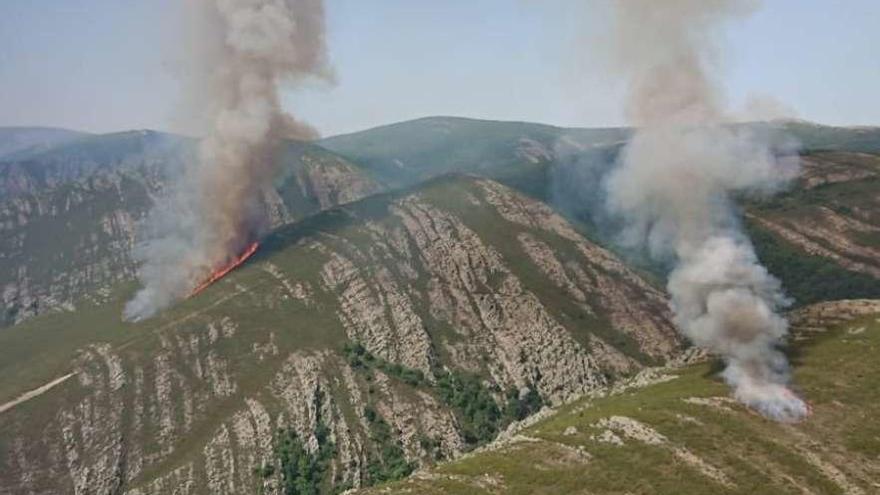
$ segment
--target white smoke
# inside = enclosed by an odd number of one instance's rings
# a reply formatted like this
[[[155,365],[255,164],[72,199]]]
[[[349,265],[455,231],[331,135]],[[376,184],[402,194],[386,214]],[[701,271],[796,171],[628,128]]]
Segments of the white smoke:
[[[124,318],[134,320],[149,317],[187,294],[212,271],[228,263],[267,228],[267,220],[262,196],[277,174],[277,154],[284,138],[308,139],[316,137],[315,131],[284,112],[280,104],[279,89],[282,84],[297,84],[309,78],[332,79],[327,63],[324,32],[324,9],[322,0],[187,0],[186,7],[184,72],[188,89],[184,104],[191,120],[204,123],[205,136],[199,146],[196,159],[175,187],[170,197],[158,202],[145,227],[146,241],[136,249],[136,255],[142,262],[139,277],[143,287],[125,307]]]
[[[754,8],[757,2],[738,0],[616,0],[613,56],[614,66],[629,82],[629,119],[638,129],[606,183],[609,210],[625,220],[624,241],[631,245],[645,245],[656,258],[672,258],[676,264],[667,283],[676,325],[697,345],[723,357],[727,366],[723,374],[739,400],[768,416],[783,421],[797,420],[809,412],[805,403],[788,390],[789,372],[785,357],[778,349],[787,334],[787,323],[778,311],[789,303],[781,291],[780,283],[761,266],[750,242],[741,229],[731,197],[773,192],[797,174],[797,158],[779,158],[773,142],[752,126],[732,125],[725,110],[720,89],[711,76],[718,61],[714,38],[721,23],[744,16]]]

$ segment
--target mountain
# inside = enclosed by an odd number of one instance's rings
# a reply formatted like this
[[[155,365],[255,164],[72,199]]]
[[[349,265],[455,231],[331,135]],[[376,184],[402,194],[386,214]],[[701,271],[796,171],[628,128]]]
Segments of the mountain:
[[[18,154],[37,152],[86,136],[86,133],[66,129],[46,127],[0,127],[0,160]]]
[[[780,424],[763,419],[732,400],[711,363],[648,370],[626,384],[544,413],[523,428],[505,433],[499,441],[459,460],[417,473],[409,479],[356,494],[404,493],[425,495],[484,494],[587,493],[599,495],[625,493],[654,494],[867,494],[880,492],[880,428],[874,420],[880,413],[880,371],[874,358],[880,345],[880,300],[815,305],[793,315],[798,337],[791,352],[795,357],[794,382],[813,407],[811,416],[799,424]]]
[[[192,139],[153,131],[130,131],[103,135],[89,135],[45,149],[34,150],[0,162],[0,290],[0,326],[12,324],[46,311],[71,309],[76,299],[133,276],[135,268],[131,258],[136,226],[182,164],[192,156]],[[588,228],[590,236],[612,245],[608,229],[596,224],[596,212],[601,210],[601,177],[613,167],[619,148],[630,132],[625,129],[566,129],[537,124],[439,117],[416,120],[324,140],[319,144],[289,143],[276,193],[265,198],[276,226],[381,190],[397,189],[455,171],[486,176],[548,203]],[[805,148],[808,173],[834,170],[830,185],[802,181],[794,190],[808,193],[787,195],[790,204],[823,205],[823,211],[802,218],[827,219],[822,232],[836,231],[834,246],[808,241],[811,225],[779,221],[781,210],[773,205],[756,209],[750,220],[762,257],[789,285],[799,304],[817,301],[816,287],[834,285],[837,297],[880,297],[876,282],[878,271],[870,242],[880,225],[868,212],[878,211],[872,188],[876,186],[876,154],[818,150],[838,141],[866,148],[879,133],[876,129],[831,128],[801,123],[787,123],[785,131],[815,148]],[[837,208],[833,217],[826,197],[812,197],[855,186],[863,207],[854,214]],[[627,257],[662,276],[663,270]]]
[[[371,172],[378,181],[390,187],[408,185],[449,172],[473,173],[491,177],[538,196],[550,193],[553,177],[546,174],[558,164],[572,163],[602,169],[612,166],[619,150],[632,133],[629,128],[565,128],[525,122],[509,122],[450,117],[429,117],[383,126],[321,140],[320,145],[360,165]],[[855,153],[880,153],[880,127],[832,127],[801,121],[779,121],[766,124],[751,124],[759,133],[783,137],[803,151],[841,151]]]
[[[0,404],[36,389],[32,399],[0,408],[0,493],[245,493],[278,491],[282,464],[291,456],[308,457],[326,487],[360,486],[401,477],[416,467],[452,457],[489,440],[510,421],[523,418],[546,404],[558,404],[682,353],[683,347],[669,320],[663,293],[608,251],[588,241],[549,207],[490,180],[468,176],[447,176],[399,193],[376,195],[277,229],[247,264],[198,296],[143,324],[120,323],[119,308],[131,289],[112,292],[106,304],[79,304],[76,312],[38,316],[0,333]]]
[[[743,490],[773,486],[756,466],[718,458],[701,448],[723,432],[679,438],[663,408],[727,431],[735,427],[676,398],[727,396],[711,362],[680,368],[706,357],[686,347],[672,327],[663,290],[667,267],[615,247],[613,219],[602,217],[603,181],[630,132],[625,129],[565,129],[550,126],[437,117],[402,123],[312,143],[287,142],[276,186],[263,197],[274,226],[253,259],[202,293],[145,322],[121,323],[121,307],[133,291],[135,227],[193,153],[192,139],[144,130],[93,136],[0,160],[0,291],[5,328],[0,329],[0,493],[283,493],[294,488],[327,493],[391,482],[419,470],[410,482],[431,489],[529,492],[531,485],[490,473],[479,489],[460,471],[446,477],[434,474],[493,461],[481,449],[500,433],[549,406],[563,419],[581,412],[564,404],[605,401],[625,419],[606,421],[596,435],[624,440],[625,450],[590,450],[592,466],[603,467],[601,456],[643,471],[664,484],[664,475],[684,477],[691,471],[671,470],[650,463],[688,462],[689,452],[731,477],[759,471]],[[856,303],[820,304],[835,299],[880,298],[877,257],[879,155],[871,148],[876,131],[775,122],[767,132],[786,130],[802,143],[803,176],[774,198],[736,198],[761,260],[781,279],[799,314],[837,315]],[[717,399],[747,424],[741,450],[784,467],[803,445],[729,401]],[[626,417],[663,434],[665,450],[648,452],[620,429],[634,425]],[[809,491],[836,493],[794,458],[795,469],[783,472]],[[563,459],[556,446],[535,443],[535,456],[519,458],[540,468],[523,471],[541,480],[544,460]],[[834,340],[806,333],[793,349],[794,362]],[[827,381],[810,382],[808,362],[797,377],[812,399],[834,388]],[[792,429],[824,439],[842,456],[860,448],[829,436],[833,431]],[[866,494],[863,473],[819,456]],[[668,383],[607,395],[662,375],[680,376]],[[547,476],[581,484],[581,478],[547,467]],[[780,451],[753,440],[779,434]],[[849,355],[855,368],[870,362],[870,354]],[[851,397],[856,416],[874,411]],[[697,476],[686,485],[716,488]],[[873,448],[872,430],[866,428],[865,449]],[[816,409],[823,424],[839,420]],[[633,472],[619,471],[616,479],[633,479]],[[849,341],[840,329],[826,334]],[[607,417],[587,414],[592,424]]]
[[[194,142],[184,137],[150,131],[133,131],[87,137],[11,161],[0,161],[0,326],[12,324],[42,312],[73,309],[75,300],[107,290],[115,283],[133,278],[136,268],[131,251],[136,242],[136,226],[192,155]],[[361,198],[377,190],[378,186],[354,165],[314,145],[290,142],[282,155],[283,167],[275,191],[267,191],[265,201],[274,225],[280,225],[328,207]]]
[[[781,121],[768,124],[751,124],[757,133],[773,137],[789,148],[796,142],[802,156],[803,175],[792,187],[769,200],[742,198],[746,222],[762,261],[781,278],[798,306],[824,300],[880,296],[880,251],[880,199],[877,195],[880,166],[880,127],[829,127],[801,121]],[[621,148],[631,131],[620,128],[594,129],[569,129],[529,123],[500,122],[444,117],[433,117],[385,126],[321,141],[321,145],[336,152],[371,172],[377,181],[390,187],[417,182],[454,170],[486,176],[546,202],[587,228],[591,237],[612,246],[617,226],[602,214],[604,197],[603,179],[614,166]],[[662,277],[667,269],[644,259],[643,253],[623,253],[629,263],[635,263]]]
[[[880,296],[880,194],[880,155],[858,152],[830,151],[808,151],[801,156],[802,174],[791,190],[770,199],[752,201],[746,207],[746,217],[750,232],[760,257],[770,270],[784,281],[787,290],[800,305],[825,300]]]
[[[838,151],[845,151],[861,153],[880,153],[880,127],[866,126],[835,127],[821,125],[806,121],[793,120],[774,123],[790,135],[797,139],[803,148],[809,150]]]
[[[596,146],[619,144],[629,136],[629,130],[620,128],[570,129],[532,123],[491,121],[450,117],[430,117],[380,127],[356,133],[328,138],[320,141],[320,145],[360,165],[371,172],[378,181],[390,187],[410,185],[429,178],[452,172],[476,173],[496,179],[521,178],[525,187],[529,176],[542,173],[548,164],[555,162],[560,153],[569,154]]]
[[[106,134],[88,135],[40,149],[34,149],[0,158],[0,198],[15,198],[27,194],[35,194],[86,178],[97,173],[147,168],[162,170],[179,167],[189,140],[180,136],[147,130],[141,130]]]

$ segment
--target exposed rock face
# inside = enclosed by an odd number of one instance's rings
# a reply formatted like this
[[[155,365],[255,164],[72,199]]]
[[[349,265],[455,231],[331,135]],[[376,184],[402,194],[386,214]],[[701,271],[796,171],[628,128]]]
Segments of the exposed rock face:
[[[371,200],[322,215],[325,227],[286,226],[266,242],[264,255],[161,319],[119,329],[133,334],[121,346],[97,343],[84,347],[70,365],[77,376],[0,416],[0,439],[13,449],[0,466],[0,492],[27,493],[249,493],[261,487],[263,493],[281,493],[281,478],[259,474],[259,467],[278,462],[272,448],[279,428],[294,432],[311,453],[319,450],[319,430],[326,429],[335,451],[328,475],[336,485],[358,487],[370,482],[370,468],[383,461],[376,423],[386,424],[393,444],[414,466],[456,456],[468,447],[462,435],[462,416],[439,394],[435,384],[442,372],[476,373],[501,405],[504,390],[535,390],[547,402],[558,403],[613,382],[621,371],[632,372],[674,355],[681,346],[670,324],[661,294],[607,251],[587,241],[545,206],[492,182],[457,177],[396,199]],[[368,369],[341,352],[344,342],[357,342],[385,365]],[[71,313],[71,326],[122,325],[115,320],[93,322],[85,309]],[[398,370],[420,371],[424,381],[407,382]],[[42,412],[39,423],[27,412],[30,407]],[[9,332],[26,331],[27,323]]]
[[[531,163],[536,164],[553,160],[555,156],[553,151],[543,144],[533,139],[527,137],[523,137],[519,139],[516,151],[517,155]]]
[[[815,493],[876,494],[880,462],[875,445],[878,429],[870,420],[877,416],[876,385],[879,374],[874,357],[880,337],[880,300],[856,300],[823,303],[807,307],[789,315],[796,326],[794,333],[807,338],[794,344],[799,357],[795,367],[796,385],[812,404],[810,420],[792,424],[769,422],[732,398],[708,365],[644,370],[636,377],[562,407],[547,410],[518,425],[513,425],[492,444],[437,468],[427,468],[400,482],[353,492],[359,494],[419,493],[530,493],[540,489],[548,493],[626,493],[639,483],[644,483],[643,493],[741,493],[748,490],[770,493]],[[823,331],[824,335],[804,335],[803,330]]]
[[[302,192],[303,197],[312,198],[318,203],[320,210],[341,204],[352,202],[378,191],[377,184],[365,176],[361,170],[345,161],[327,153],[319,155],[303,155],[301,159],[304,166],[297,170],[297,182]]]
[[[672,354],[675,331],[669,322],[665,295],[640,277],[606,249],[584,240],[564,219],[543,203],[531,201],[520,195],[511,194],[498,184],[490,181],[481,181],[480,185],[485,192],[486,198],[506,220],[528,227],[553,233],[572,242],[586,263],[569,263],[565,266],[557,259],[552,247],[525,232],[517,238],[533,262],[558,286],[568,291],[573,298],[583,302],[584,307],[591,315],[600,311],[607,311],[610,322],[614,327],[628,334],[639,343],[640,350],[649,356],[663,358]],[[654,328],[653,332],[643,332],[643,328]]]
[[[95,176],[103,176],[112,171],[158,171],[180,166],[188,139],[181,137],[148,130],[139,130],[100,135],[77,135],[70,139],[64,139],[51,145],[37,147],[0,157],[0,197],[7,198],[38,194],[61,188],[67,184],[85,181]]]
[[[386,267],[380,268],[368,282],[351,261],[335,252],[330,252],[330,260],[322,268],[322,278],[328,292],[338,293],[339,303],[339,317],[345,328],[349,340],[360,342],[372,353],[387,360],[430,373],[433,359],[430,342],[421,319],[416,313],[409,296],[401,290]],[[364,253],[356,252],[363,259]]]
[[[816,153],[805,156],[801,159],[802,173],[800,181],[805,189],[811,189],[825,185],[846,182],[858,181],[877,177],[880,172],[878,168],[878,159],[876,155],[864,153],[826,152],[824,153]]]
[[[131,257],[136,221],[141,218],[149,206],[150,186],[135,176],[114,173],[96,176],[81,182],[71,183],[60,189],[37,194],[26,194],[8,199],[0,198],[0,307],[0,323],[16,323],[40,313],[53,310],[71,310],[75,300],[91,293],[96,301],[101,299],[93,290],[127,279],[135,273]]]
[[[832,301],[814,304],[792,312],[787,315],[791,325],[796,332],[809,332],[822,331],[832,325],[857,318],[861,316],[873,314],[880,314],[880,300],[868,299],[852,300]]]
[[[833,152],[810,153],[802,159],[803,173],[795,189],[772,203],[768,206],[749,209],[749,219],[808,254],[826,258],[848,270],[863,273],[880,280],[880,250],[877,246],[880,239],[880,182],[880,156],[863,153]]]
[[[160,159],[132,159],[53,161],[46,176],[33,175],[34,167],[0,165],[4,193],[0,195],[0,322],[18,322],[49,310],[66,310],[70,335],[88,344],[67,344],[67,338],[45,339],[45,353],[22,365],[21,375],[49,386],[22,402],[12,401],[23,392],[0,375],[0,493],[282,493],[282,478],[261,468],[278,465],[273,447],[281,430],[294,434],[312,454],[320,451],[322,441],[334,444],[327,475],[335,486],[360,487],[376,480],[371,473],[391,450],[416,467],[454,457],[475,446],[466,436],[466,418],[439,389],[445,376],[472,376],[496,405],[535,391],[544,404],[561,404],[581,395],[666,380],[648,367],[666,362],[698,360],[700,353],[685,351],[671,324],[664,294],[611,252],[590,241],[547,205],[487,179],[453,177],[435,180],[411,192],[377,196],[337,208],[378,191],[378,186],[358,167],[320,148],[299,144],[287,149],[288,173],[264,198],[276,231],[249,264],[157,320],[129,326],[83,302],[118,303],[110,286],[131,276],[135,226],[167,184]],[[805,175],[788,208],[753,208],[751,218],[797,246],[851,269],[876,275],[877,197],[877,158],[872,155],[818,153],[805,158]],[[486,173],[522,165],[538,171],[555,160],[558,133],[533,137],[515,125],[507,130],[502,154],[484,143],[464,156],[480,158],[470,166],[456,154],[437,160],[418,152],[369,171],[387,183],[404,171],[406,185],[467,165]],[[597,426],[596,438],[625,448],[635,442],[660,447],[723,485],[725,476],[645,423],[621,415]],[[586,451],[517,434],[516,442],[547,450],[541,468],[592,461]],[[28,333],[44,321],[38,318],[6,331],[14,353],[27,348]],[[563,144],[583,150],[599,142],[619,142],[618,131],[580,141],[569,135]],[[792,319],[796,328],[818,326],[827,312],[813,307]],[[63,370],[47,370],[41,356],[70,356]],[[872,302],[841,303],[853,315],[877,310]],[[482,489],[504,491],[504,480],[489,477],[477,483]],[[852,202],[824,196],[805,206],[798,194],[826,195],[831,191]],[[357,343],[370,357],[370,365],[342,347]],[[433,129],[443,136],[462,133],[452,122]],[[587,424],[564,433],[571,440],[587,434]],[[636,377],[621,384],[620,375]]]
[[[523,287],[520,281],[503,262],[501,256],[493,249],[484,245],[476,234],[454,217],[412,198],[401,203],[395,213],[402,218],[404,225],[417,246],[430,277],[429,285],[435,289],[430,300],[436,318],[454,328],[468,329],[462,333],[464,345],[449,344],[454,363],[464,368],[483,357],[492,376],[501,383],[515,383],[518,387],[535,385],[541,394],[555,400],[562,400],[566,395],[582,393],[603,383],[597,366],[588,354],[547,311],[535,295]]]
[[[69,311],[85,297],[96,303],[103,302],[102,291],[121,281],[131,279],[136,271],[132,250],[136,241],[137,223],[144,219],[152,204],[168,187],[169,171],[182,166],[181,154],[146,152],[148,145],[142,145],[134,151],[108,163],[83,159],[74,154],[32,159],[33,163],[0,163],[0,175],[7,182],[0,182],[0,326],[18,323],[30,317],[49,311]],[[329,207],[359,199],[376,191],[378,186],[352,164],[316,147],[297,145],[285,156],[290,165],[288,175],[275,190],[266,191],[263,198],[272,224],[277,227]],[[46,170],[36,177],[34,169]]]
[[[759,224],[811,255],[820,256],[830,259],[848,270],[865,273],[880,279],[880,250],[871,245],[866,245],[858,240],[859,237],[869,235],[880,236],[880,226],[867,223],[854,218],[842,215],[824,207],[818,207],[814,216],[797,219],[784,219],[776,220],[754,217]]]

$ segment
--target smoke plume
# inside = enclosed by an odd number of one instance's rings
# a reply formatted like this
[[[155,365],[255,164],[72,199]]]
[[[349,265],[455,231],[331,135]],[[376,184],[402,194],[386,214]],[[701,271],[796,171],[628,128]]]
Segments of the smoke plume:
[[[146,242],[137,248],[136,255],[142,262],[139,277],[143,287],[127,305],[124,312],[125,319],[134,320],[149,317],[187,294],[213,271],[229,262],[266,229],[267,221],[262,195],[277,173],[277,154],[284,138],[308,139],[316,137],[316,131],[283,112],[279,97],[279,87],[283,84],[298,84],[310,78],[330,79],[324,40],[324,9],[322,0],[188,0],[186,4],[184,76],[188,89],[184,104],[192,119],[204,123],[203,135],[194,160],[167,200],[158,202],[145,225]]]
[[[628,82],[628,118],[638,129],[605,183],[609,210],[625,220],[624,241],[631,245],[645,246],[654,257],[675,260],[668,284],[675,321],[680,330],[697,345],[722,357],[727,364],[723,376],[734,389],[736,398],[765,415],[783,421],[794,421],[807,414],[807,405],[786,388],[789,378],[787,361],[779,349],[787,333],[787,322],[778,312],[788,304],[779,283],[761,264],[739,223],[731,197],[748,194],[771,193],[797,174],[797,158],[781,158],[772,141],[753,126],[732,124],[725,111],[721,91],[713,78],[718,62],[714,39],[721,24],[750,14],[756,2],[733,0],[615,0],[615,20],[612,56],[614,67]]]

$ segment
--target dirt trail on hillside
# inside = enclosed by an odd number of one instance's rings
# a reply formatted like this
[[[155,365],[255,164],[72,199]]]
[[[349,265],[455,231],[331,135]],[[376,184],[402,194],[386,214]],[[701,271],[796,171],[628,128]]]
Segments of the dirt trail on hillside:
[[[0,405],[0,414],[12,408],[21,403],[25,402],[46,392],[52,388],[62,383],[77,373],[73,372],[58,378],[30,391],[26,392],[17,398],[4,404]]]
[[[49,382],[35,389],[26,392],[15,399],[0,405],[0,414],[22,403],[41,395],[75,375],[77,372],[72,372]],[[246,293],[248,291],[237,290],[233,293],[225,296],[206,307],[189,313],[177,319],[149,331],[148,335],[152,335],[187,320],[204,313],[220,304],[224,303],[228,300]],[[129,341],[121,344],[115,348],[117,352],[128,347],[134,343],[144,339],[146,335],[140,335]],[[259,282],[253,286],[256,287],[260,286],[267,282]]]

